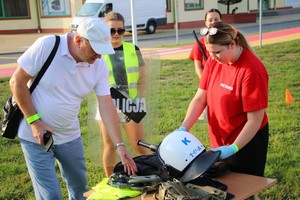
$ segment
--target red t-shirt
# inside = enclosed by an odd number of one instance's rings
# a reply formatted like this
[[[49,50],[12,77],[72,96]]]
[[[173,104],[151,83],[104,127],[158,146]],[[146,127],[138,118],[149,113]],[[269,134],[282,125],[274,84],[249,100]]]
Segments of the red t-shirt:
[[[247,112],[254,111],[267,108],[268,102],[268,74],[262,62],[253,54],[248,50],[244,48],[240,57],[237,62],[231,65],[225,64],[221,64],[214,60],[209,58],[205,66],[199,87],[207,91],[208,120],[209,124],[210,141],[212,149],[223,145],[231,145],[237,137],[247,121]],[[264,127],[267,123],[268,120],[266,112],[260,128]]]
[[[196,60],[200,60],[201,62],[201,67],[203,71],[205,63],[206,62],[202,54],[197,42],[195,42],[190,53],[189,57],[192,61]],[[204,37],[203,37],[199,39],[199,41],[208,59],[209,56],[209,52],[206,49],[206,47],[204,43]]]

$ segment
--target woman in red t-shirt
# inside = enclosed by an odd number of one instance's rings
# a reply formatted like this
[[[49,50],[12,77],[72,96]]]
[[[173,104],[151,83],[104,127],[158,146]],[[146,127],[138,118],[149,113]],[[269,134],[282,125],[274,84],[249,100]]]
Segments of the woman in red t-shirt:
[[[204,68],[205,62],[204,56],[202,55],[198,42],[195,42],[190,53],[189,58],[194,62],[195,70],[195,71],[199,78],[200,81],[202,73],[202,72]],[[214,22],[217,22],[222,20],[222,16],[219,10],[214,8],[209,10],[208,10],[205,15],[205,25],[206,27],[210,27]],[[203,37],[199,39],[199,41],[206,55],[206,57],[209,57],[209,53],[206,49],[204,42],[204,37]]]
[[[213,151],[221,151],[220,159],[227,163],[231,171],[263,176],[266,160],[269,134],[268,123],[268,119],[265,111],[268,104],[268,75],[263,63],[256,56],[251,49],[242,33],[230,25],[222,22],[216,22],[209,28],[204,28],[200,31],[202,35],[205,35],[204,39],[206,47],[210,55],[205,66],[201,79],[198,90],[190,104],[185,118],[179,130],[190,130],[205,107],[206,105],[208,109],[208,119],[210,142]]]
[[[199,40],[201,46],[204,53],[205,53],[205,57],[203,54],[200,49],[199,45],[197,41],[195,42],[190,53],[189,58],[194,62],[195,70],[195,71],[198,76],[199,80],[201,80],[202,72],[203,71],[206,60],[209,56],[209,52],[206,49],[204,42],[204,37],[201,37]],[[206,27],[210,27],[214,22],[217,22],[222,20],[222,16],[219,10],[214,8],[209,10],[208,10],[205,15],[205,25]],[[207,108],[205,108],[205,109],[198,119],[202,120],[207,120]]]

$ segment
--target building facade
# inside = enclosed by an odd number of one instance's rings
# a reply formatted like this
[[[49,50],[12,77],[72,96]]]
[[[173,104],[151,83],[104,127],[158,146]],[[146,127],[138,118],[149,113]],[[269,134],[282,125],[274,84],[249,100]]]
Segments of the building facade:
[[[0,0],[0,34],[10,34],[33,33],[41,32],[46,33],[65,32],[69,31],[69,26],[73,18],[84,2],[84,0]],[[259,0],[230,0],[236,4],[228,5],[226,0],[166,0],[167,25],[159,28],[174,28],[176,25],[179,29],[184,28],[192,28],[204,25],[204,18],[206,11],[212,8],[216,8],[219,9],[224,17],[228,17],[229,22],[251,22],[248,20],[256,20],[256,15],[259,9]],[[262,0],[263,10],[289,9],[300,7],[300,0]],[[132,0],[133,3],[139,0]],[[237,16],[235,20],[233,16]],[[247,19],[250,15],[251,19]]]

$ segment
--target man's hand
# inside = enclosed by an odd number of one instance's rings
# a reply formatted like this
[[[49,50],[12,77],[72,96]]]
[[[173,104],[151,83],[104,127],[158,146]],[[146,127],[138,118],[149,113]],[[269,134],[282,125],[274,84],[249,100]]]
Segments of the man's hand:
[[[54,129],[49,126],[41,120],[38,120],[36,121],[31,124],[30,124],[32,132],[33,137],[37,140],[39,144],[44,145],[43,138],[45,131],[49,131],[53,134],[55,134],[55,133]]]
[[[232,144],[228,146],[219,146],[221,147],[210,149],[215,152],[218,151],[220,151],[221,152],[220,157],[220,159],[225,159],[235,154],[238,150],[238,148],[236,144]]]
[[[124,167],[124,172],[128,174],[129,176],[131,175],[135,175],[137,171],[137,167],[133,159],[132,158],[124,145],[120,146],[118,146],[116,150],[119,155],[121,161]]]

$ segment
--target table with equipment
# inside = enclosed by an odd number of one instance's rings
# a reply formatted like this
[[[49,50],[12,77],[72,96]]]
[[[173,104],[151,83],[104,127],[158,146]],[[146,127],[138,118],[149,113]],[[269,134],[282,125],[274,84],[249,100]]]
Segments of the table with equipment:
[[[277,180],[275,179],[251,175],[232,172],[227,173],[221,177],[215,178],[215,180],[219,181],[224,184],[228,186],[228,190],[226,191],[236,196],[232,199],[235,200],[244,200],[276,184]],[[154,199],[152,195],[147,195],[145,199],[146,200],[152,200]],[[87,197],[93,192],[92,190],[85,193],[84,194],[85,197]],[[136,200],[141,199],[139,196],[134,198],[130,198],[130,200]]]

